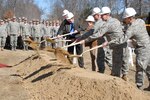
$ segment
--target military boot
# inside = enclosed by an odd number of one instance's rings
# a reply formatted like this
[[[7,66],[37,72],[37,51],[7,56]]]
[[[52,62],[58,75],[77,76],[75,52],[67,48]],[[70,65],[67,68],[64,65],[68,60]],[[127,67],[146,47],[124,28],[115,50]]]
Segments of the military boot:
[[[140,84],[137,83],[137,88],[141,90],[143,90],[142,86],[144,85]]]
[[[139,90],[143,90],[142,86],[137,85],[137,87]]]
[[[14,51],[16,51],[16,47],[14,47]]]
[[[122,77],[122,78],[124,81],[128,81],[127,75],[125,73]]]

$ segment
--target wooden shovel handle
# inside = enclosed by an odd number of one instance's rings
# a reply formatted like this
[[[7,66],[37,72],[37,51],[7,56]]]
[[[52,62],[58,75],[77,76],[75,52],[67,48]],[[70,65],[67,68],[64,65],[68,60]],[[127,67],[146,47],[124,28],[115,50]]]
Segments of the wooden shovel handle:
[[[83,52],[81,55],[72,55],[70,56],[71,58],[76,57],[82,57],[84,53],[89,52],[93,50],[97,49],[103,46],[104,45],[98,45],[100,46],[96,46]]]
[[[60,38],[66,36],[78,33],[79,32],[72,32],[62,35],[60,35]],[[57,39],[59,37],[52,37],[54,38],[50,38],[53,39]]]
[[[71,44],[63,47],[61,48],[66,48],[77,45],[82,43],[82,41],[80,42],[74,43],[74,42]]]

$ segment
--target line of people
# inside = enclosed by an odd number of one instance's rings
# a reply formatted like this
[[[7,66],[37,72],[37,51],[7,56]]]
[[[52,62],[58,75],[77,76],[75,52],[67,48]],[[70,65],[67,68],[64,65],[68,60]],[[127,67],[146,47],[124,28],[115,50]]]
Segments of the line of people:
[[[19,49],[23,48],[23,50],[28,50],[28,46],[24,40],[28,39],[29,37],[33,39],[36,42],[40,42],[42,39],[55,37],[59,28],[60,24],[59,20],[53,21],[39,21],[38,19],[34,19],[34,20],[28,22],[27,18],[23,17],[18,19],[14,16],[13,18],[4,20],[0,20],[0,47],[3,52],[5,46],[10,46],[11,50],[16,51],[17,46]],[[50,45],[52,44],[46,43],[44,45]],[[7,44],[6,42],[7,39]]]
[[[77,52],[80,55],[83,51],[83,44],[91,43],[95,42],[96,39],[97,41],[97,45],[102,45],[103,47],[98,49],[97,51],[97,55],[94,53],[90,54],[92,58],[97,60],[98,70],[101,74],[105,72],[105,61],[111,69],[111,75],[114,76],[120,77],[125,80],[127,81],[127,77],[129,69],[129,55],[130,57],[129,48],[129,43],[133,45],[135,50],[134,51],[136,55],[136,84],[139,89],[141,89],[144,83],[144,74],[145,72],[147,76],[149,81],[149,85],[147,89],[150,90],[150,56],[149,58],[150,50],[150,38],[148,34],[146,29],[145,22],[141,19],[135,18],[136,12],[133,8],[126,8],[123,16],[123,20],[122,24],[118,19],[112,17],[111,15],[111,11],[109,7],[102,7],[102,9],[95,7],[92,11],[92,15],[91,15],[86,19],[88,26],[87,30],[84,34],[80,34],[81,29],[79,25],[76,25],[76,21],[75,21],[73,13],[69,12],[68,10],[64,10],[63,12],[64,20],[60,26],[57,35],[65,34],[69,33],[73,31],[77,31],[79,33],[77,34],[70,35],[66,38],[72,40],[72,42],[67,43],[70,44],[74,42],[78,42],[82,43],[76,46]],[[78,60],[79,66],[83,68],[84,66],[83,58],[79,58]],[[74,48],[69,46],[68,51],[71,53],[73,53]],[[94,64],[96,63],[91,63]],[[94,68],[93,71],[95,70]]]

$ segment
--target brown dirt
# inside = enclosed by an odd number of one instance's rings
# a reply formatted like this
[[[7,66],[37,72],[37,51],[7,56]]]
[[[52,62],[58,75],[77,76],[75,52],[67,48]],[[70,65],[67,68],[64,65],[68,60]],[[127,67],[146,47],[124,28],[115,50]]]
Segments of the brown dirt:
[[[87,60],[86,61],[86,66],[87,70],[78,68],[78,67],[69,64],[63,63],[63,62],[59,60],[57,61],[53,53],[49,52],[41,51],[39,51],[40,57],[36,56],[29,57],[32,55],[36,53],[32,51],[19,51],[15,52],[9,51],[5,51],[2,53],[0,53],[0,61],[6,63],[4,64],[14,65],[27,58],[31,57],[24,62],[18,65],[8,69],[0,69],[1,72],[0,77],[1,75],[0,82],[1,86],[5,85],[0,92],[1,93],[0,98],[1,98],[7,95],[7,98],[3,100],[150,100],[149,91],[148,93],[137,89],[134,84],[132,80],[130,82],[126,82],[119,78],[113,77],[109,75],[105,74],[100,74],[95,72],[91,72],[90,70],[89,55],[85,55]],[[105,72],[109,74],[109,70]],[[10,89],[8,89],[4,91],[5,88],[9,88]],[[8,87],[14,87],[11,89]],[[10,97],[14,97],[13,99]]]

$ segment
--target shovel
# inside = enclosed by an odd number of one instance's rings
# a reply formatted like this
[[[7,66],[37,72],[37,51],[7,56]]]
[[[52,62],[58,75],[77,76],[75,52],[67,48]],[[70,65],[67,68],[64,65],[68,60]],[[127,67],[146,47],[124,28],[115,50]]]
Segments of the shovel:
[[[66,36],[78,33],[79,32],[72,32],[62,35],[58,36],[60,37],[47,38],[45,38],[47,39],[40,42],[41,43],[47,41],[52,43],[56,43],[56,41],[54,39],[60,38]],[[68,42],[72,40],[63,40],[61,41],[65,41]]]
[[[82,57],[84,53],[97,49],[103,46],[104,45],[98,45],[100,46],[96,46],[83,52],[82,54],[78,55],[73,55],[69,56],[70,58],[77,57]]]
[[[79,32],[72,32],[62,35],[58,36],[60,37],[54,37],[50,39],[55,39],[60,38],[65,36],[72,35],[77,33]]]
[[[63,48],[67,48],[73,46],[80,44],[82,44],[82,41],[76,43],[74,42],[69,45],[62,47]]]
[[[0,63],[0,68],[11,67],[11,66],[4,64]]]

